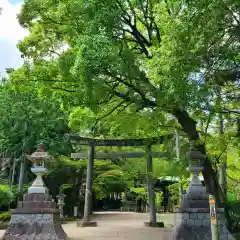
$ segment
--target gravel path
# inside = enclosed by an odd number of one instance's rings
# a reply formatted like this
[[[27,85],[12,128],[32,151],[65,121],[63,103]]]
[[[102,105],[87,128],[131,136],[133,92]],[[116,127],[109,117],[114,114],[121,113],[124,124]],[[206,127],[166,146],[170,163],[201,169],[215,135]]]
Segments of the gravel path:
[[[148,220],[148,215],[139,213],[107,212],[100,213],[96,213],[92,218],[98,222],[98,227],[94,227],[76,228],[76,222],[72,222],[62,225],[65,231],[71,239],[82,240],[169,240],[169,228],[154,228],[144,227],[143,223]],[[166,225],[173,224],[174,214],[165,214],[163,215],[158,215],[158,219],[164,221]],[[4,231],[0,231],[0,237],[1,237]]]

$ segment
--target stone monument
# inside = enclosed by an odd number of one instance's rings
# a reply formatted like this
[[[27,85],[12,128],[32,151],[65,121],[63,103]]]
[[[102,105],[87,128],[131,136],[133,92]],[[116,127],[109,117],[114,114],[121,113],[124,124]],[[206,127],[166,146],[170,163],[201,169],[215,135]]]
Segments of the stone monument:
[[[204,159],[204,155],[197,151],[194,143],[192,143],[190,148],[189,157],[188,155],[190,164],[188,170],[191,174],[191,180],[188,188],[182,199],[179,210],[178,208],[176,213],[175,223],[171,233],[171,240],[212,240],[211,226],[210,219],[209,194],[207,194],[206,189],[203,185],[199,179],[199,174],[202,170],[202,162]],[[230,233],[227,228],[225,222],[224,209],[220,208],[216,209],[219,234],[219,240],[234,240],[234,237]]]
[[[38,146],[40,147],[28,158],[33,162],[33,166],[30,170],[37,176],[31,187],[28,189],[28,193],[24,195],[23,200],[18,202],[17,209],[13,211],[11,220],[10,225],[6,231],[1,239],[4,240],[18,240],[22,239],[27,240],[66,240],[67,236],[63,229],[61,225],[60,218],[60,212],[56,207],[56,203],[52,201],[52,197],[51,196],[43,181],[42,176],[46,174],[47,170],[44,166],[44,160],[48,160],[48,154],[44,150],[42,145]]]

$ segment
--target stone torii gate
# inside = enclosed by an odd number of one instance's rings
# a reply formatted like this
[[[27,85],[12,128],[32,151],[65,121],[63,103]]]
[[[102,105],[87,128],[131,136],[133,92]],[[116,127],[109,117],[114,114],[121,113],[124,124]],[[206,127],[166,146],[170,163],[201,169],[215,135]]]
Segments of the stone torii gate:
[[[90,146],[89,147],[88,153],[72,153],[70,158],[76,159],[80,159],[87,158],[88,160],[87,172],[86,187],[85,200],[84,213],[84,217],[82,222],[77,225],[80,226],[97,226],[97,223],[90,220],[92,193],[93,169],[94,163],[94,159],[105,159],[128,158],[139,158],[146,157],[147,163],[147,180],[148,190],[149,212],[149,222],[144,224],[148,226],[155,227],[161,226],[162,223],[157,223],[155,200],[154,187],[152,175],[153,170],[152,167],[152,158],[163,158],[167,156],[167,153],[159,152],[152,152],[151,146],[154,145],[163,143],[165,137],[173,137],[173,135],[163,136],[153,138],[133,139],[104,139],[106,140],[99,139],[87,138],[76,135],[70,135],[71,142],[74,144]],[[146,146],[145,153],[141,152],[107,152],[109,153],[101,152],[95,152],[95,147],[99,146],[106,146],[110,147],[115,146],[121,147],[134,146]],[[177,157],[179,157],[179,137],[177,133],[176,141],[177,153]]]

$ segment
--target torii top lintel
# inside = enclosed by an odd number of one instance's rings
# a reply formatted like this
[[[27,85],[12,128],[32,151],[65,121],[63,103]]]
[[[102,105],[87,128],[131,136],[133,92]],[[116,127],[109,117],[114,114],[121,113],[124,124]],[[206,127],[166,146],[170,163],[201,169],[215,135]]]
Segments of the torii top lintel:
[[[133,139],[98,139],[82,137],[77,135],[69,135],[70,138],[72,142],[81,145],[100,146],[144,146],[148,145],[161,144],[164,142],[164,138],[166,137],[170,137],[170,135],[155,137],[151,138]]]

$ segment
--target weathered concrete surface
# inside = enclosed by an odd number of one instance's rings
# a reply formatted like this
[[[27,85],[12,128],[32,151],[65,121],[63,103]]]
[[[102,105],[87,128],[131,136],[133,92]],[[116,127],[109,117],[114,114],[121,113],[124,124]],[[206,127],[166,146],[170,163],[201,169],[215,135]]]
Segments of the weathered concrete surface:
[[[90,219],[97,221],[99,227],[93,228],[77,228],[76,222],[72,222],[67,224],[62,225],[65,231],[70,239],[79,240],[170,240],[170,230],[167,228],[154,228],[144,227],[144,222],[148,221],[148,214],[137,213],[109,212],[104,212],[102,213],[97,213]],[[173,222],[175,215],[173,214],[158,214],[158,221],[163,221],[167,225],[173,224]],[[0,231],[0,237],[2,236],[4,231]]]

